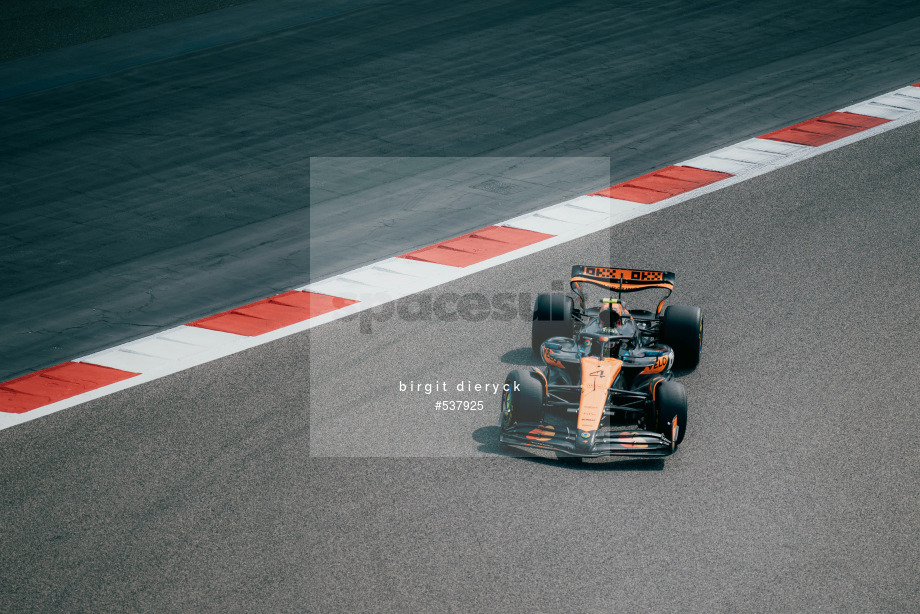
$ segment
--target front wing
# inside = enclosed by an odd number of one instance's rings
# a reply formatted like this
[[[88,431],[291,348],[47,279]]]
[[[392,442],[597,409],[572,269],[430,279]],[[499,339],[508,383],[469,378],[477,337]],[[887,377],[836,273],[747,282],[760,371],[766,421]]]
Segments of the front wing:
[[[565,455],[581,457],[628,456],[661,457],[671,455],[677,447],[662,434],[641,430],[606,430],[595,433],[588,443],[580,443],[577,430],[569,427],[558,427],[537,423],[518,423],[502,430],[499,439],[502,443],[550,450]]]

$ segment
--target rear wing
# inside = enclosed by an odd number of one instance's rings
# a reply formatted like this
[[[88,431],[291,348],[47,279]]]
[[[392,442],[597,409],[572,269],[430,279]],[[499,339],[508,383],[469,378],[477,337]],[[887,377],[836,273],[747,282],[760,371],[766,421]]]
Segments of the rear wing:
[[[663,304],[674,289],[675,274],[671,272],[612,268],[607,267],[585,266],[575,265],[572,269],[571,288],[579,297],[584,309],[584,296],[580,288],[581,283],[596,285],[617,292],[632,292],[655,288],[667,289],[667,294],[658,305],[657,313],[660,313]]]

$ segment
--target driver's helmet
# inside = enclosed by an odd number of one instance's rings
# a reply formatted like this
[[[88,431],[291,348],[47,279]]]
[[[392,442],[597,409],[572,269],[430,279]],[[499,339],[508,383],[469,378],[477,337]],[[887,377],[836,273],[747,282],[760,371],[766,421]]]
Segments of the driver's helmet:
[[[599,312],[599,319],[600,323],[603,328],[615,328],[618,324],[624,312],[622,304],[618,302],[612,303],[605,303],[601,308]]]

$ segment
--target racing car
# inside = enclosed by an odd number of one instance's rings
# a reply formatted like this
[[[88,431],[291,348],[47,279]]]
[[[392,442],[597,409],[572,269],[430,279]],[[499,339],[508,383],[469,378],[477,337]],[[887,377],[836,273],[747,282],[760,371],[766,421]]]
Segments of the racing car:
[[[702,349],[703,317],[699,306],[671,305],[661,310],[674,288],[675,275],[671,272],[574,265],[570,285],[578,303],[569,295],[540,293],[535,302],[532,329],[532,348],[544,363],[544,368],[518,369],[508,375],[501,402],[500,435],[501,443],[547,449],[563,456],[592,457],[615,455],[638,456],[666,456],[674,453],[686,434],[687,398],[684,386],[674,380],[673,369],[693,369],[698,365]],[[627,309],[622,300],[622,294],[654,289],[667,291],[655,310]],[[603,297],[591,307],[585,291],[590,287],[602,288]]]

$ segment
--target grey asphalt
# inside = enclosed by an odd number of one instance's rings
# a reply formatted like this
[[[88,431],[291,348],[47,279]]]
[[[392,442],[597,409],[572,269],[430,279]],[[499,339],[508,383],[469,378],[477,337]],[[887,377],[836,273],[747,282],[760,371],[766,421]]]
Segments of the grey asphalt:
[[[403,2],[253,3],[0,65],[5,97],[0,108],[0,381],[304,284],[308,281],[493,223],[553,201],[604,187],[593,172],[549,186],[535,199],[531,189],[481,199],[483,183],[514,184],[514,177],[492,168],[455,185],[459,197],[406,215],[405,200],[380,198],[376,185],[416,180],[394,165],[356,193],[352,184],[325,196],[361,211],[360,223],[312,210],[311,161],[319,158],[608,157],[613,182],[894,89],[917,79],[920,6],[912,2],[807,4],[790,2],[718,3],[689,7],[686,3],[478,2]]]
[[[920,124],[915,123],[432,290],[432,298],[480,293],[492,301],[502,292],[534,295],[564,278],[573,262],[670,269],[678,275],[672,302],[702,306],[707,324],[702,364],[681,377],[691,401],[687,437],[677,454],[665,460],[566,462],[507,454],[497,447],[497,399],[482,393],[430,395],[399,392],[399,381],[501,383],[509,369],[528,364],[528,323],[499,308],[483,321],[375,317],[368,334],[357,317],[336,322],[0,432],[0,599],[4,611],[525,612],[917,612],[920,538],[915,364],[920,263],[916,246]],[[437,412],[435,399],[486,400],[483,412]]]
[[[0,63],[12,59],[47,53],[52,50],[68,48],[73,52],[75,47],[86,48],[81,44],[123,33],[144,29],[247,2],[248,0],[44,0],[37,2],[30,0],[6,0],[0,8]],[[5,78],[0,78],[0,91],[9,84]],[[59,66],[66,71],[68,66]],[[0,67],[0,76],[4,74]]]

